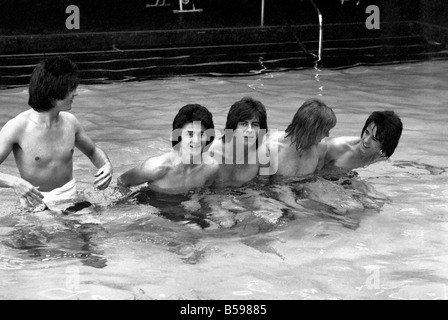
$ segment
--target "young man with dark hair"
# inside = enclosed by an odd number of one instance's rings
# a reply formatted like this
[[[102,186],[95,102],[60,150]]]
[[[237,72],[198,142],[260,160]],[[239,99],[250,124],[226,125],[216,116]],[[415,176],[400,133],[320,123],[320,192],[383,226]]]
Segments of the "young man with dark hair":
[[[0,132],[0,164],[4,161],[12,151],[21,177],[0,173],[0,187],[11,187],[19,197],[23,206],[30,208],[38,208],[43,209],[49,205],[60,201],[73,199],[76,195],[76,185],[73,176],[73,155],[75,147],[82,151],[99,170],[95,175],[94,185],[99,189],[106,189],[112,180],[112,166],[105,152],[96,146],[84,130],[77,118],[69,112],[72,108],[72,104],[79,81],[77,66],[67,58],[61,57],[53,57],[43,61],[36,66],[31,77],[29,88],[29,105],[33,108],[19,114],[4,125]]]
[[[349,136],[336,137],[327,141],[327,150],[323,167],[317,172],[322,173],[344,173],[354,169],[367,166],[380,161],[387,160],[394,152],[400,139],[403,127],[400,117],[393,111],[375,111],[367,119],[359,137]]]
[[[228,113],[223,138],[215,140],[210,150],[211,155],[219,162],[219,169],[218,176],[215,182],[215,186],[233,186],[237,187],[251,180],[259,174],[260,168],[264,165],[269,163],[268,155],[266,153],[265,136],[268,130],[266,108],[261,102],[250,97],[245,97],[232,105]],[[266,163],[262,163],[264,158],[266,158]]]
[[[180,109],[173,122],[173,129],[172,140],[173,150],[162,155],[150,158],[141,164],[123,173],[118,179],[117,183],[119,188],[123,187],[127,188],[131,186],[135,186],[147,183],[150,189],[157,192],[171,194],[179,194],[184,193],[192,189],[209,185],[213,182],[218,169],[218,164],[206,154],[204,152],[208,145],[213,141],[214,135],[214,125],[211,113],[203,106],[196,104],[189,104]]]

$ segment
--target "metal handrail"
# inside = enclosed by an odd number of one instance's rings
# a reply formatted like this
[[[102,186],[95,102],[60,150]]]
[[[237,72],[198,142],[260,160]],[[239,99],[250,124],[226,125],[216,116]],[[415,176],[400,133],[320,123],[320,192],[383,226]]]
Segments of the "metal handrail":
[[[318,60],[314,62],[316,62],[316,63],[321,61],[322,55],[322,50],[323,32],[323,17],[320,11],[316,5],[313,0],[309,0],[317,12],[318,13],[319,25],[319,40],[318,57],[317,55]]]
[[[261,21],[260,26],[263,27],[264,27],[264,16],[265,12],[264,14],[265,10],[265,0],[261,0]]]

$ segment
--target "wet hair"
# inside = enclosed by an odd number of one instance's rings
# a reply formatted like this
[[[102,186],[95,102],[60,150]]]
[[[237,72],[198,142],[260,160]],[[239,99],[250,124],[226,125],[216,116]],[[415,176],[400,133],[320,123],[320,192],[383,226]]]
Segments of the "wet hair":
[[[399,116],[393,111],[375,111],[370,115],[366,121],[361,133],[361,138],[369,125],[373,122],[377,129],[376,131],[375,138],[380,142],[381,146],[381,150],[386,158],[389,158],[394,152],[398,144],[402,131],[403,127],[402,122]]]
[[[69,92],[75,90],[79,83],[79,75],[77,65],[67,58],[58,56],[42,60],[37,66],[36,66],[32,74],[29,85],[29,99],[28,103],[35,111],[40,112],[48,111],[54,107],[51,100],[62,100],[67,96]]]
[[[186,124],[195,122],[196,121],[200,122],[205,128],[207,136],[207,146],[214,141],[214,128],[213,117],[210,111],[205,107],[198,104],[189,104],[182,107],[178,112],[174,119],[172,129],[173,127],[173,132],[176,130],[182,129]],[[181,135],[177,135],[172,137],[172,146],[175,147],[181,140]]]
[[[239,122],[250,120],[254,118],[254,117],[258,118],[261,131],[260,133],[262,137],[266,133],[268,129],[267,120],[267,114],[265,106],[261,102],[250,97],[245,97],[240,100],[234,103],[231,107],[228,113],[225,128],[226,129],[236,130]],[[230,138],[226,135],[223,135],[223,139]],[[258,136],[257,138],[257,149],[258,147]]]
[[[337,120],[333,110],[320,100],[316,99],[310,99],[305,101],[295,114],[292,121],[285,131],[286,133],[286,137],[290,137],[297,150],[302,150],[310,148],[311,146],[315,144],[316,138],[324,132],[327,132],[336,125]]]

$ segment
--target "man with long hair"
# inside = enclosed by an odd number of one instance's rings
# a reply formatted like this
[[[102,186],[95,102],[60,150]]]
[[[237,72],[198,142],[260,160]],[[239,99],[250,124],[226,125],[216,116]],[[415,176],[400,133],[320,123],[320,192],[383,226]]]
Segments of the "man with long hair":
[[[267,120],[267,114],[265,106],[259,101],[250,97],[244,97],[232,105],[228,113],[224,133],[221,139],[216,139],[210,148],[210,152],[213,158],[217,160],[219,164],[219,170],[217,178],[215,182],[215,186],[240,186],[257,176],[265,158],[268,164],[266,152],[265,137],[268,129]]]
[[[320,141],[324,138],[329,136],[329,132],[336,124],[336,117],[332,109],[318,99],[309,99],[299,108],[285,131],[276,133],[271,135],[269,141],[270,150],[277,149],[279,155],[275,155],[271,152],[271,161],[272,175],[293,177],[302,176],[313,174],[323,161],[326,151],[326,144]]]

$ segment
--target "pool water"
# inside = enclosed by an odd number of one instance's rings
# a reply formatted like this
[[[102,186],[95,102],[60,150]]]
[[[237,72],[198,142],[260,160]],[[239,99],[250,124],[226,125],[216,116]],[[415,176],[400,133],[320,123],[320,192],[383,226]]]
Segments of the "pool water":
[[[178,197],[149,197],[148,201],[118,201],[112,187],[102,193],[93,189],[95,168],[79,150],[75,152],[75,175],[81,198],[93,205],[68,215],[53,214],[49,212],[27,213],[20,211],[14,192],[8,189],[0,189],[0,299],[330,299],[446,299],[448,292],[448,204],[447,141],[448,61],[438,61],[332,70],[307,70],[269,73],[248,77],[175,77],[170,79],[80,86],[72,110],[95,142],[107,152],[113,164],[115,178],[147,158],[170,150],[169,134],[172,120],[180,107],[189,103],[203,104],[212,112],[217,129],[223,129],[229,106],[244,96],[251,96],[266,104],[270,129],[284,130],[299,106],[308,98],[320,98],[335,111],[338,121],[330,136],[359,135],[367,117],[374,110],[394,109],[401,117],[405,127],[400,142],[391,159],[357,171],[356,182],[373,187],[379,197],[363,194],[320,178],[272,185],[262,179],[239,189],[203,190]],[[0,125],[27,108],[27,87],[0,90]],[[11,155],[1,166],[2,173],[18,174]],[[224,228],[218,224],[230,220],[236,224]]]

